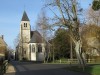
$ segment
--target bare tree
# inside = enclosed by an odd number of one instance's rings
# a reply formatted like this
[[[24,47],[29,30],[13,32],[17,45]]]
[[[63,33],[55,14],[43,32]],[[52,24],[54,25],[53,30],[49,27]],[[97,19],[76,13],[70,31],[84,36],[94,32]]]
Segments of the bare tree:
[[[90,7],[87,12],[86,14],[87,16],[86,15],[88,24],[92,24],[99,25],[100,23],[100,10],[96,11],[95,11]]]
[[[36,24],[36,29],[42,34],[43,38],[47,39],[48,27],[48,17],[46,15],[46,11],[43,9],[41,9],[41,11],[39,15],[38,14],[38,18]]]
[[[27,43],[27,39],[28,41],[27,36],[22,35],[24,36],[20,35],[23,33],[19,34],[18,34],[14,40],[14,46],[17,53],[18,51],[18,55],[20,52],[20,55],[18,56],[22,56],[18,58],[20,58],[20,59],[25,57],[24,51],[25,53],[26,51],[24,48],[24,47],[23,43]],[[21,30],[21,32],[22,32],[22,31]],[[17,49],[16,50],[16,48],[17,48]]]
[[[81,33],[82,35],[82,39],[83,43],[81,44],[83,44],[83,48],[87,54],[92,55],[90,56],[94,56],[98,55],[96,56],[100,55],[100,48],[99,50],[100,46],[100,34],[99,36],[100,32],[100,27],[95,25],[88,25],[84,26]],[[91,54],[91,52],[92,52],[92,53]]]
[[[16,48],[19,43],[20,39],[19,33],[14,40],[14,47]]]
[[[36,28],[42,35],[43,39],[42,37],[43,44],[44,43],[46,49],[47,39],[48,34],[47,36],[47,34],[49,29],[48,26],[48,16],[47,18],[46,13],[44,9],[42,9],[41,13],[39,15],[37,21],[37,22],[36,26],[37,24]],[[45,57],[46,59],[46,51],[44,51],[44,62],[46,62]]]
[[[83,54],[81,50],[82,44],[82,43],[79,31],[79,27],[80,23],[78,17],[79,10],[80,11],[82,10],[78,8],[78,2],[75,0],[51,0],[51,3],[47,4],[48,7],[55,15],[57,19],[56,23],[53,25],[57,24],[55,25],[60,25],[68,28],[70,32],[70,35],[69,35],[73,42],[74,42],[75,46],[75,51],[80,64],[83,66],[83,70],[84,68],[85,63],[84,52]],[[53,12],[54,11],[50,9],[52,8],[55,7],[56,7],[60,13],[58,15],[57,13],[59,12],[55,13],[57,12]],[[51,8],[49,7],[51,6]]]

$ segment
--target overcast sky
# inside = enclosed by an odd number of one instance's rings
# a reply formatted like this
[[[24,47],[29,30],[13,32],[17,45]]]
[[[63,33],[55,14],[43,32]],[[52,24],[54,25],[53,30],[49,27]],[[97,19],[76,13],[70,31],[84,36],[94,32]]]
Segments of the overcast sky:
[[[4,38],[8,45],[9,46],[14,47],[14,46],[13,44],[14,40],[18,34],[19,32],[20,23],[24,10],[26,11],[28,16],[30,20],[31,27],[34,27],[35,29],[35,23],[37,19],[37,15],[39,14],[44,2],[43,1],[45,0],[0,0],[0,35],[4,35]],[[85,9],[87,9],[89,5],[92,1],[93,0],[80,0],[81,4],[81,6]],[[50,11],[49,15],[51,13]]]

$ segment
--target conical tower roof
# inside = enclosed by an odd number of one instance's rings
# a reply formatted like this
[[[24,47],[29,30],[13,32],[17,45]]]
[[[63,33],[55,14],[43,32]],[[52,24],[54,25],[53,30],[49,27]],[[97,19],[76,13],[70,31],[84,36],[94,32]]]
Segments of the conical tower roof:
[[[23,16],[21,21],[29,21],[29,19],[25,11],[24,10]]]

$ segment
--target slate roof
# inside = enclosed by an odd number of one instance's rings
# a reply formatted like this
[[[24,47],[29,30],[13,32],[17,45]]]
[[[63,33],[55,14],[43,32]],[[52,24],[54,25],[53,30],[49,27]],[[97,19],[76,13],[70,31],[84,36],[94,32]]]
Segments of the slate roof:
[[[29,21],[29,19],[25,11],[24,12],[22,18],[21,22],[22,21]]]
[[[3,40],[1,36],[0,38],[0,46],[7,46],[6,42],[4,40],[4,38]]]
[[[30,43],[43,43],[42,39],[43,41],[43,37],[41,35],[38,31],[31,31],[31,38]]]
[[[34,31],[31,31],[31,39],[34,33]]]

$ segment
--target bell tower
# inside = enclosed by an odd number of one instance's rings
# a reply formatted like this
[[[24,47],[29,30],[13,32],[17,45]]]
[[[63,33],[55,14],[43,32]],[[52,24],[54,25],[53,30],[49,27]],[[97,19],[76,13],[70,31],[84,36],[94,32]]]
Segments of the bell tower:
[[[29,58],[28,53],[29,53],[28,48],[28,44],[30,40],[30,31],[31,31],[29,18],[28,17],[25,11],[24,12],[21,20],[20,27],[20,38],[21,48],[20,46],[21,50],[21,56],[22,58],[20,59],[28,59]]]

